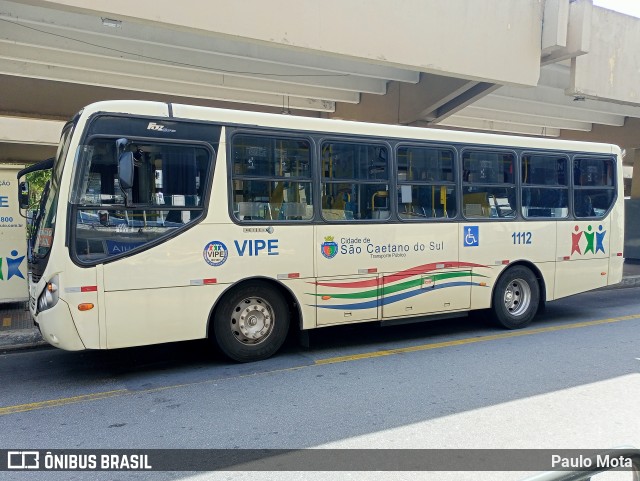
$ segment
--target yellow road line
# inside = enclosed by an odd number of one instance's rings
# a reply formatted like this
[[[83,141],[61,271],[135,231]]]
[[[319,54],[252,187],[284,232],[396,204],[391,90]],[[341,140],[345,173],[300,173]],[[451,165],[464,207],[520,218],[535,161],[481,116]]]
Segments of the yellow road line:
[[[130,393],[131,392],[125,389],[103,392],[102,392],[57,399],[10,406],[4,407],[0,407],[0,415],[12,414],[50,407],[54,407],[87,401],[98,400]]]
[[[434,343],[379,351],[368,352],[352,355],[335,357],[315,360],[313,364],[295,366],[271,370],[193,382],[136,390],[122,389],[43,401],[4,407],[0,407],[0,416],[48,408],[133,394],[142,394],[223,381],[298,370],[304,368],[380,357],[477,343],[572,329],[608,324],[629,320],[635,320],[640,319],[640,314],[598,320],[559,325],[541,328],[513,331],[499,334]]]
[[[511,331],[500,334],[461,339],[457,340],[426,344],[386,350],[367,352],[359,354],[322,359],[315,361],[315,365],[322,365],[353,361],[414,352],[457,346],[490,341],[538,334],[550,332],[594,326],[619,322],[627,320],[640,319],[640,315],[632,315],[613,318],[554,326],[542,328]]]

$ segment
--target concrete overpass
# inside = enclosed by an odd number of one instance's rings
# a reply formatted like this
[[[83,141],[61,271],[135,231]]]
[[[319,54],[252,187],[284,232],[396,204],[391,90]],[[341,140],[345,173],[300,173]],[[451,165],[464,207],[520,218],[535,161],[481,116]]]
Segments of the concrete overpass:
[[[84,105],[102,99],[150,99],[213,106],[421,126],[459,128],[617,143],[627,150],[627,161],[640,157],[640,19],[592,6],[591,0],[406,0],[397,3],[384,0],[287,0],[201,1],[135,0],[28,0],[17,2],[0,0],[0,162],[31,162],[53,155],[61,123]]]

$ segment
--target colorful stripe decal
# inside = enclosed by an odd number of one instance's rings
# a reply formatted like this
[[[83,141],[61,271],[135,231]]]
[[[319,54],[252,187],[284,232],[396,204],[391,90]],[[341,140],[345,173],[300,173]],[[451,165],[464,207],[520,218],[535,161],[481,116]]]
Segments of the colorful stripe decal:
[[[443,268],[438,266],[442,266],[442,262],[421,265],[404,270],[389,276],[384,276],[382,283],[385,284],[420,274]],[[377,287],[379,282],[378,278],[352,282],[313,282],[312,284],[325,287],[356,288]],[[460,262],[451,262],[447,261],[446,264],[453,268],[469,268],[478,267],[485,268],[489,266],[472,263]]]
[[[427,289],[420,288],[415,290],[402,292],[402,293],[378,299],[357,303],[334,305],[326,305],[316,304],[311,306],[326,309],[354,309],[358,310],[363,309],[368,309],[390,304],[412,297],[439,289],[462,286],[479,286],[479,283],[464,281],[452,281],[454,282],[443,283]]]
[[[414,287],[421,287],[424,280],[423,278],[416,279],[392,285],[388,285],[384,287],[379,291],[378,289],[373,289],[359,292],[343,294],[339,294],[319,293],[317,294],[311,293],[306,294],[321,297],[343,299],[362,299],[376,297],[379,295],[385,296]],[[464,271],[462,272],[440,273],[428,276],[433,282],[445,279],[460,277],[468,277],[472,275],[470,271]],[[479,274],[473,274],[474,277],[487,277]],[[394,279],[397,276],[393,275]]]

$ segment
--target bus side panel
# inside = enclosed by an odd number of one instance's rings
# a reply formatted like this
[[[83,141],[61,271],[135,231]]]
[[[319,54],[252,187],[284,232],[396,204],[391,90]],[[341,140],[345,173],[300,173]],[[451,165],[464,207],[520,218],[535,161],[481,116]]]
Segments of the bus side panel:
[[[551,301],[555,299],[556,268],[557,264],[556,262],[546,262],[544,263],[537,263],[536,266],[539,270],[542,276],[545,288],[545,301]]]
[[[205,337],[209,313],[224,289],[203,290],[203,286],[231,285],[249,279],[313,279],[313,258],[311,254],[313,226],[242,226],[234,224],[209,224],[203,223],[149,250],[104,265],[104,283],[108,347],[118,347],[201,338]],[[125,308],[130,302],[133,308]]]
[[[408,280],[402,275],[391,275],[383,277],[382,314],[383,319],[406,317],[436,312],[443,312],[455,310],[464,310],[470,308],[470,283],[473,279],[471,270],[442,269],[416,275]],[[393,285],[400,286],[404,284],[412,286],[406,293],[397,293]],[[423,298],[427,302],[421,302]]]
[[[194,339],[206,337],[206,328],[210,311],[221,291],[235,280],[228,269],[221,270],[219,266],[209,265],[205,260],[203,252],[210,242],[219,240],[215,233],[221,231],[217,225],[200,224],[178,236],[145,251],[105,264],[103,270],[104,305],[107,347],[112,348]]]
[[[624,250],[624,224],[625,220],[623,193],[620,188],[618,195],[619,200],[610,214],[611,224],[610,231],[609,254],[609,274],[607,282],[609,285],[616,284],[622,281],[624,258],[622,255]],[[619,185],[623,184],[621,180]]]
[[[59,274],[60,292],[60,298],[68,303],[70,312],[80,338],[87,349],[97,349],[104,347],[101,342],[99,312],[97,272],[96,267],[86,268],[79,268],[68,259],[64,271]],[[80,311],[79,305],[88,303],[95,305],[92,309]]]
[[[316,292],[313,301],[317,311],[317,322],[318,326],[347,323],[379,319],[380,313],[379,278],[376,274],[351,278],[346,277],[323,277],[317,279]],[[363,283],[368,283],[364,288]]]
[[[318,323],[346,323],[358,320],[386,319],[468,308],[471,285],[471,269],[467,266],[460,266],[458,258],[458,228],[455,222],[430,222],[391,224],[375,223],[359,224],[349,223],[317,226],[314,248],[318,275]],[[333,313],[322,312],[330,310],[337,311]],[[342,281],[335,278],[343,275]]]
[[[597,219],[586,221],[576,221],[560,223],[557,236],[557,243],[558,261],[556,269],[555,299],[598,288],[607,285],[607,275],[609,267],[609,260],[611,229],[610,217],[603,219]]]
[[[206,337],[207,322],[213,302],[226,286],[222,285],[204,285],[175,288],[117,291],[105,292],[107,332],[107,348],[117,348],[204,338]]]
[[[471,309],[483,309],[491,306],[493,289],[499,277],[510,264],[521,261],[527,261],[533,263],[540,269],[549,295],[549,286],[553,286],[555,267],[555,247],[552,240],[550,244],[548,239],[555,239],[558,222],[553,221],[539,222],[476,222],[469,220],[460,224],[460,262],[473,263],[473,281],[471,297]]]
[[[281,280],[281,282],[290,292],[293,296],[296,304],[293,308],[294,310],[299,308],[300,314],[302,317],[298,325],[302,329],[311,329],[317,327],[316,322],[316,309],[310,299],[315,291],[314,278],[306,278],[304,279],[293,279]],[[292,312],[292,322],[296,313]]]

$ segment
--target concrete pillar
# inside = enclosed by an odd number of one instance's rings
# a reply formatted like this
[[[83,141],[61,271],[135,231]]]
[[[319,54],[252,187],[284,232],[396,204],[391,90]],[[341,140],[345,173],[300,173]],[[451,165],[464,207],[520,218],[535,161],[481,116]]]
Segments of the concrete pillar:
[[[630,193],[632,199],[640,199],[640,149],[628,149],[627,152],[628,159],[628,163],[633,162],[633,174],[631,188],[631,195]]]

